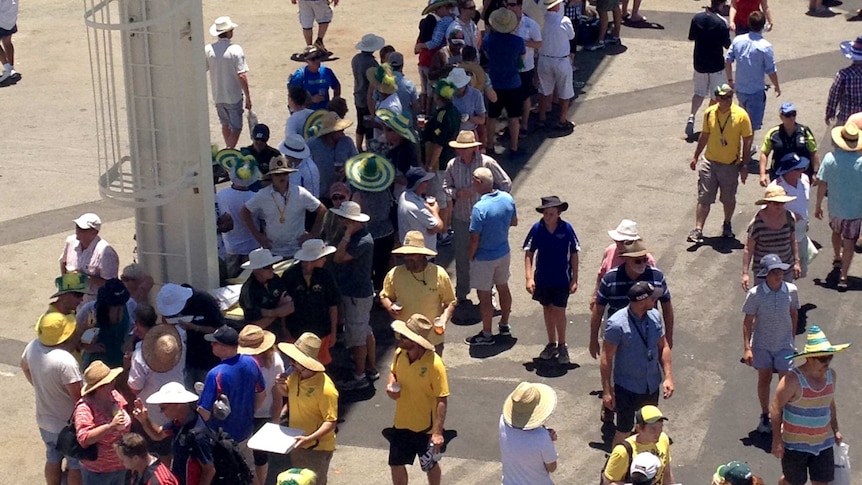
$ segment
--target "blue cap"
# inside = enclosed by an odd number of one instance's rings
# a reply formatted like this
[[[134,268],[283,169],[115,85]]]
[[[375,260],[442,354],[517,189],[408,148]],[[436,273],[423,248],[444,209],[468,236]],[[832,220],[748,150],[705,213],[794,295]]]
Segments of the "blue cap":
[[[797,110],[795,104],[791,102],[785,102],[781,104],[780,109],[779,111],[781,115],[784,115],[790,113],[795,113]]]
[[[252,130],[252,140],[262,140],[267,141],[270,137],[270,130],[268,126],[264,124],[256,124]]]
[[[435,175],[434,173],[430,173],[425,171],[422,167],[411,167],[405,174],[407,181],[407,189],[410,190],[414,189],[419,183],[432,179]]]
[[[805,157],[801,157],[795,153],[790,153],[783,156],[780,160],[775,172],[777,176],[781,176],[793,170],[804,170],[809,166],[810,160]]]
[[[780,269],[785,271],[789,269],[790,265],[783,263],[779,256],[775,254],[768,254],[764,256],[760,259],[761,270],[757,273],[757,277],[765,277],[771,270],[776,269]]]

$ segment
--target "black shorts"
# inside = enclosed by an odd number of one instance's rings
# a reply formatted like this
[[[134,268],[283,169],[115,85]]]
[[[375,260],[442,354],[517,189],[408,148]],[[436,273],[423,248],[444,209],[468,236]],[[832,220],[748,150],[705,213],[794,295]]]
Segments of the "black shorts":
[[[811,482],[831,482],[834,478],[834,452],[831,446],[828,449],[821,451],[819,455],[792,450],[785,450],[781,462],[784,479],[791,485],[804,485],[810,476]]]
[[[569,291],[568,287],[544,287],[536,286],[532,298],[535,301],[539,302],[542,306],[546,306],[550,305],[555,307],[566,308],[569,295]]]
[[[504,108],[509,119],[517,118],[521,116],[523,111],[523,99],[524,101],[522,87],[511,89],[495,89],[498,99],[496,103],[490,103],[487,116],[493,119],[499,118]]]
[[[388,428],[383,430],[383,434],[390,443],[388,462],[389,466],[395,466],[412,465],[416,457],[425,453],[429,446],[431,434],[423,432],[416,432],[408,429]]]
[[[363,135],[371,131],[371,125],[373,118],[366,119],[365,116],[370,116],[371,114],[368,107],[362,108],[355,106],[355,109],[357,117],[356,133]]]
[[[252,450],[253,454],[253,459],[255,467],[263,466],[268,464],[269,458],[270,453],[268,452],[257,450]],[[255,433],[261,429],[264,425],[271,420],[268,418],[254,418],[254,431]]]
[[[521,85],[522,97],[525,100],[538,92],[535,86],[534,82],[535,72],[536,74],[535,68],[528,71],[519,73],[521,81]]]
[[[3,38],[8,37],[18,32],[17,25],[16,23],[12,28],[7,30],[7,29],[0,28],[0,38]]]
[[[634,428],[634,420],[635,412],[645,405],[657,405],[659,397],[659,389],[650,394],[640,394],[634,393],[618,385],[614,385],[615,400],[616,426],[617,431],[623,433],[631,432]]]

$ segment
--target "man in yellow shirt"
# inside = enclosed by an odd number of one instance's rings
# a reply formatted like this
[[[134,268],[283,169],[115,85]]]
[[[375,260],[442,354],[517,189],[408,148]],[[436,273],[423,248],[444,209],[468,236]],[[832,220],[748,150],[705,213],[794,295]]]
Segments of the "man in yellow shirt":
[[[747,177],[747,157],[749,157],[753,136],[751,121],[745,110],[733,103],[733,90],[728,84],[721,84],[715,88],[715,96],[717,103],[706,109],[702,128],[694,155],[690,162],[690,169],[698,172],[698,192],[695,228],[689,234],[687,240],[694,243],[702,242],[704,224],[719,191],[724,211],[724,219],[721,238],[735,238],[730,222],[737,203],[735,199],[738,181],[744,184]],[[705,147],[706,151],[704,159],[698,160]]]
[[[311,332],[305,332],[293,343],[279,343],[278,347],[288,358],[289,365],[294,369],[285,379],[284,373],[276,377],[276,388],[282,396],[287,397],[289,410],[289,427],[303,430],[306,434],[296,438],[297,443],[290,455],[293,467],[311,469],[317,474],[317,485],[326,485],[329,466],[335,447],[335,430],[338,417],[338,392],[332,380],[325,372],[325,367],[319,361],[317,356],[321,345],[321,339]]]
[[[419,455],[421,468],[427,474],[429,485],[440,485],[442,473],[438,462],[445,449],[444,435],[455,435],[452,431],[443,432],[449,392],[446,370],[441,357],[434,352],[434,347],[427,339],[432,327],[430,320],[422,315],[414,314],[406,322],[397,319],[390,325],[396,334],[397,346],[391,366],[386,389],[387,395],[396,402],[395,408],[394,427],[385,429],[383,434],[390,441],[389,462],[393,485],[408,485],[406,465],[414,463],[415,458]]]
[[[442,356],[445,330],[452,316],[456,303],[455,292],[449,276],[445,269],[428,261],[428,257],[436,256],[436,252],[425,247],[423,234],[418,231],[408,231],[402,246],[391,252],[401,256],[404,263],[391,269],[385,277],[380,297],[381,304],[389,313],[393,320],[403,319],[405,315],[421,314],[433,321],[438,318],[437,327],[428,337],[429,342],[434,346],[437,354]]]
[[[670,439],[663,431],[663,422],[667,420],[657,406],[647,405],[636,412],[636,434],[626,439],[624,443],[619,444],[614,447],[602,474],[602,485],[617,485],[631,482],[629,476],[631,464],[633,457],[646,452],[651,453],[659,458],[661,465],[655,475],[657,479],[654,485],[669,485],[675,483],[671,467]]]

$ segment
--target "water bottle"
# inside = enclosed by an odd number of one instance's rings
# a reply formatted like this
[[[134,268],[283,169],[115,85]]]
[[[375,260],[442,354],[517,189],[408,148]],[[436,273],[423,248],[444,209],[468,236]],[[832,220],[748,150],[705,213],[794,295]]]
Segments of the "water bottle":
[[[441,456],[440,454],[434,453],[434,447],[433,443],[429,442],[428,449],[419,457],[420,465],[422,471],[427,472],[431,470],[439,460]]]

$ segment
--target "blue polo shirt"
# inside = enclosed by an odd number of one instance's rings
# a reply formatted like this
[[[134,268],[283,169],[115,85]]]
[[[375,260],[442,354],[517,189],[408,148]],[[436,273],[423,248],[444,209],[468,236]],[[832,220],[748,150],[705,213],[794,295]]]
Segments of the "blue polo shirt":
[[[307,66],[296,70],[289,78],[287,85],[288,87],[296,85],[304,87],[312,96],[319,95],[324,95],[324,100],[318,103],[314,103],[310,105],[310,109],[315,110],[322,109],[326,109],[330,100],[329,89],[340,88],[340,83],[333,71],[324,65],[321,65],[317,73],[313,73],[308,70]]]
[[[489,76],[495,89],[515,89],[521,86],[519,71],[523,64],[522,56],[526,54],[526,47],[524,39],[514,34],[505,34],[493,31],[485,35],[482,46],[489,60],[488,69]]]
[[[828,204],[828,212],[831,217],[842,219],[857,219],[862,218],[862,193],[859,189],[862,178],[862,157],[856,152],[848,152],[837,148],[831,152],[826,154],[823,159],[817,175],[820,180],[827,183],[829,189]]]
[[[473,207],[471,215],[469,229],[469,233],[479,233],[479,242],[477,251],[474,258],[479,261],[491,261],[501,258],[510,252],[508,240],[509,229],[513,220],[516,216],[516,209],[513,197],[504,191],[497,190],[482,196]]]
[[[220,426],[237,442],[243,441],[249,438],[252,434],[254,422],[254,402],[256,393],[265,391],[265,383],[258,364],[253,357],[246,355],[237,355],[223,361],[208,372],[204,388],[198,401],[200,406],[212,413],[214,403],[219,394],[225,394],[229,399],[231,410],[227,420],[223,421],[212,418],[208,421],[207,425],[216,431]]]
[[[764,39],[760,33],[750,32],[735,37],[726,55],[726,61],[737,63],[735,75],[735,88],[738,93],[749,94],[763,93],[765,88],[764,76],[777,72],[772,44]]]
[[[649,394],[657,391],[662,381],[658,343],[665,332],[659,311],[655,309],[648,310],[643,319],[638,319],[627,306],[608,318],[604,336],[605,341],[618,347],[614,360],[613,380],[615,384],[637,394]],[[651,359],[649,354],[651,348]]]
[[[535,284],[539,287],[568,287],[571,281],[572,275],[570,261],[572,255],[580,251],[579,241],[571,225],[561,219],[553,233],[549,232],[543,220],[539,220],[531,228],[524,242],[523,249],[527,251],[536,253],[534,267],[534,276]]]
[[[625,262],[623,264],[607,272],[602,278],[599,285],[596,301],[598,305],[607,306],[607,314],[612,315],[630,303],[627,294],[637,281],[646,281],[651,283],[655,286],[664,288],[663,295],[658,299],[662,302],[670,302],[671,296],[664,275],[658,268],[647,266],[646,270],[635,280],[630,279],[625,270]]]

